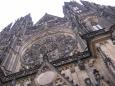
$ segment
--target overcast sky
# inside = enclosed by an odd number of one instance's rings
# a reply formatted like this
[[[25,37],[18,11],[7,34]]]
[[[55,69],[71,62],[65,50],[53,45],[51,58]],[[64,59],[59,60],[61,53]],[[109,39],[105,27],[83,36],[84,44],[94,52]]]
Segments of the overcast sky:
[[[64,1],[71,1],[69,0],[0,0],[0,13],[1,11],[0,16],[0,31],[7,25],[12,22],[13,22],[18,18],[22,16],[24,16],[28,14],[29,13],[31,13],[32,18],[34,22],[34,23],[38,21],[46,12],[50,14],[58,16],[63,17],[62,8],[63,3],[64,5]],[[88,0],[88,1],[97,3],[105,5],[110,5],[115,6],[115,0]],[[79,0],[75,0],[73,1],[78,1],[79,3]]]

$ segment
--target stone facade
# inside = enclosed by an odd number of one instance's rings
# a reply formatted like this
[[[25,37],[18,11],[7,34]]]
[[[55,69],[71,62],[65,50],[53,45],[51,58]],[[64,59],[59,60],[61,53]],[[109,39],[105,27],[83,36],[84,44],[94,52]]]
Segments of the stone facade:
[[[82,5],[74,1],[69,2],[65,2],[63,8],[64,17],[63,18],[51,15],[46,13],[36,24],[33,24],[31,16],[29,14],[24,17],[19,18],[14,24],[10,24],[1,31],[0,36],[0,86],[115,86],[115,47],[114,43],[115,43],[114,37],[115,29],[115,7],[99,5],[94,3],[92,3],[85,1],[81,1]]]

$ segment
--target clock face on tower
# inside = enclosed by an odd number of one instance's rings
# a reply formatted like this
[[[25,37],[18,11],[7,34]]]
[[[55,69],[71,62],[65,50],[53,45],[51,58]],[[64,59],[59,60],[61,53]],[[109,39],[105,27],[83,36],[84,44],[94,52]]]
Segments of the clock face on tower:
[[[33,65],[37,65],[42,63],[43,62],[43,58],[46,53],[47,56],[48,61],[51,61],[49,62],[56,60],[60,58],[67,58],[67,56],[69,56],[71,52],[73,52],[74,51],[77,44],[76,39],[76,38],[75,34],[66,32],[67,31],[63,32],[65,31],[61,32],[56,32],[56,33],[52,31],[52,34],[47,33],[47,35],[39,38],[40,39],[38,39],[33,43],[31,45],[27,50],[26,48],[24,55],[22,56],[22,60],[21,58],[23,64],[28,66],[31,65],[31,66]]]

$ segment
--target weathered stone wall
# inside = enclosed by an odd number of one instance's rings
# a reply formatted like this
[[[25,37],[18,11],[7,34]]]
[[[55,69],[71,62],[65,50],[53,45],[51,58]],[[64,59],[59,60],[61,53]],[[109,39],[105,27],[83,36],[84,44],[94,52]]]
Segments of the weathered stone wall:
[[[63,8],[64,16],[63,18],[47,14],[44,15],[37,23],[33,25],[32,19],[30,15],[26,15],[26,16],[19,19],[13,24],[9,24],[0,34],[0,68],[1,66],[0,73],[0,81],[4,84],[4,86],[28,86],[26,85],[33,86],[115,86],[115,55],[114,51],[115,51],[114,47],[115,47],[111,39],[111,34],[109,30],[110,26],[114,24],[115,20],[115,8],[110,6],[103,6],[85,1],[81,1],[82,5],[74,1],[69,2],[65,2]],[[87,40],[83,39],[84,35],[89,37],[84,37]]]

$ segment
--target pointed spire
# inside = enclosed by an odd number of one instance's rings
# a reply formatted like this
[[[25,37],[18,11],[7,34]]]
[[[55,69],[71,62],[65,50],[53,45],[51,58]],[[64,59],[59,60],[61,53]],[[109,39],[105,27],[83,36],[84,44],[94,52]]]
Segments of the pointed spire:
[[[43,17],[34,25],[37,26],[40,24],[48,22],[50,20],[52,20],[56,18],[61,18],[57,16],[56,16],[46,13],[45,13]]]
[[[8,31],[6,32],[10,31],[12,24],[11,22],[10,24],[6,26],[3,30],[4,31]]]

